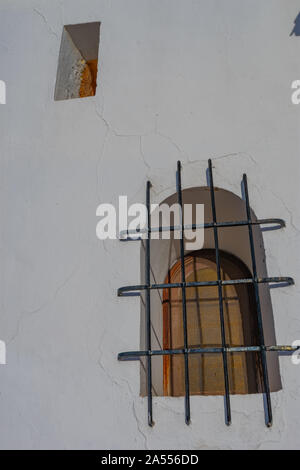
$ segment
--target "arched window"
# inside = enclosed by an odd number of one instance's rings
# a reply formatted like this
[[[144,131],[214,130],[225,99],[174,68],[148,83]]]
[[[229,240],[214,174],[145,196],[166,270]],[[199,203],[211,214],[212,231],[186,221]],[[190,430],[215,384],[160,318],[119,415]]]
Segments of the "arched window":
[[[256,305],[254,287],[252,283],[223,286],[225,331],[227,345],[240,347],[259,345]],[[190,348],[197,347],[221,346],[221,334],[218,289],[217,285],[186,289],[188,330],[188,344]],[[183,345],[183,324],[181,296],[181,288],[151,290],[151,333],[152,349],[181,349]],[[220,254],[221,274],[227,279],[248,279],[252,277],[248,229],[245,225],[235,227],[222,227],[218,228]],[[224,395],[224,373],[221,353],[189,354],[189,371],[190,393],[196,395]],[[250,394],[262,392],[260,353],[246,352],[227,353],[230,394]],[[171,234],[171,239],[151,239],[151,282],[157,284],[181,282],[180,261],[180,241]],[[184,354],[152,357],[152,377],[153,395],[162,396],[184,396]],[[197,252],[185,250],[186,283],[197,277],[197,281],[217,280],[216,261],[213,229],[206,229],[203,249]],[[245,203],[241,198],[229,191],[215,187],[215,196],[218,209],[218,218],[220,222],[243,220],[245,216]],[[266,345],[276,344],[274,321],[269,286],[262,283],[259,287]],[[187,188],[182,191],[184,202],[190,204],[203,203],[205,208],[205,223],[212,223],[209,187]],[[258,271],[262,277],[268,277],[262,233],[258,226],[254,226],[253,229]],[[277,353],[267,353],[270,390],[277,391],[281,389],[281,383],[278,357]],[[141,294],[141,350],[146,349],[146,341],[145,292]],[[147,393],[146,380],[147,360],[142,356],[140,373],[141,381],[141,396]],[[141,275],[142,283],[145,269],[144,263],[145,243],[141,244]],[[170,206],[176,202],[177,194],[173,194],[160,203]],[[253,212],[253,220],[257,220]]]
[[[222,347],[219,309],[218,286],[206,286],[189,288],[186,293],[187,299],[187,318],[188,340],[190,348],[205,347]],[[253,285],[249,284],[223,286],[223,299],[226,336],[226,343],[236,347],[243,346],[259,345],[257,323],[254,298]],[[224,380],[221,354],[192,354],[189,360],[190,393],[202,395],[224,395]],[[259,356],[254,353],[239,352],[228,354],[228,365],[230,394],[258,393],[261,385],[261,377]],[[163,290],[163,349],[172,349],[183,348],[182,289],[177,288]],[[199,282],[214,281],[218,278],[214,250],[208,249],[192,253],[185,257],[185,264],[186,282]],[[182,354],[163,357],[163,387],[164,395],[175,396],[184,396],[185,389],[184,378],[184,362]],[[249,278],[251,274],[245,264],[236,257],[225,252],[220,252],[220,259],[222,280]],[[181,265],[179,260],[172,267],[165,282],[170,283],[180,282],[181,276]]]
[[[281,228],[285,225],[282,219],[258,219],[250,207],[246,174],[242,178],[243,199],[229,191],[213,186],[212,161],[208,161],[207,186],[181,189],[181,162],[177,163],[176,192],[156,206],[156,210],[166,206],[171,209],[177,200],[181,209],[179,225],[173,221],[167,227],[163,221],[153,226],[150,194],[151,182],[146,183],[147,228],[137,231],[127,230],[125,240],[141,240],[141,281],[140,285],[124,286],[118,289],[118,296],[139,296],[141,300],[140,349],[119,353],[119,360],[140,360],[141,396],[147,395],[148,411],[148,424],[152,427],[152,395],[184,396],[185,422],[190,424],[190,395],[225,395],[225,424],[231,424],[230,395],[264,392],[266,426],[272,426],[271,392],[281,390],[278,353],[298,350],[297,346],[277,346],[270,292],[270,288],[292,285],[294,281],[289,277],[268,277],[262,233],[262,226],[269,225],[268,230]],[[185,245],[186,231],[192,229],[205,229],[204,244],[192,250],[190,243]],[[185,225],[185,215],[186,207],[204,204],[204,224],[195,222],[195,211],[189,212],[192,221]],[[164,232],[166,227],[170,232],[167,237],[157,238],[152,235]],[[178,229],[180,238],[173,236]],[[147,235],[145,240],[140,236],[143,232]]]

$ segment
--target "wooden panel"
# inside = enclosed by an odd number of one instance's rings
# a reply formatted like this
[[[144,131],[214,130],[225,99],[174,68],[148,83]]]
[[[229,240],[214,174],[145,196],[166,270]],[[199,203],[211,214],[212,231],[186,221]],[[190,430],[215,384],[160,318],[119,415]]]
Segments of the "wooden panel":
[[[216,286],[187,288],[187,310],[188,342],[190,347],[222,347],[220,323],[218,290]],[[227,344],[233,346],[253,345],[258,344],[256,335],[257,327],[255,323],[255,311],[249,298],[252,294],[251,287],[245,285],[236,287],[232,285],[223,288],[224,315]],[[222,354],[198,354],[189,356],[190,394],[217,395],[224,395],[224,382]],[[256,354],[251,353],[233,353],[228,355],[230,394],[241,394],[257,392],[257,387],[259,371]],[[183,348],[183,327],[182,318],[181,289],[170,289],[164,291],[164,305],[163,309],[164,327],[164,348]],[[187,282],[199,281],[198,282],[217,280],[216,265],[213,258],[214,254],[213,250],[204,250],[201,257],[199,253],[185,258],[186,278]],[[184,365],[183,356],[165,356],[164,361],[164,395],[184,396]],[[232,256],[221,255],[222,279],[233,279],[250,276],[240,263],[235,263]],[[171,270],[167,282],[181,282],[180,264],[178,261]]]

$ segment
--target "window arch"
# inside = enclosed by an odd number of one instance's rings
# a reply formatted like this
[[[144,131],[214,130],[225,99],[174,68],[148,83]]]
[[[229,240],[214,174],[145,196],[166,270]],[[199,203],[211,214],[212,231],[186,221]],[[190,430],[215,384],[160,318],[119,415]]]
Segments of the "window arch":
[[[238,226],[229,228],[218,228],[219,238],[219,245],[223,263],[229,264],[229,259],[234,260],[239,269],[245,273],[242,277],[247,278],[252,276],[249,243],[248,227]],[[165,282],[168,275],[180,260],[180,241],[171,233],[170,239],[151,239],[151,282],[160,284]],[[228,190],[216,187],[215,191],[216,205],[218,209],[218,221],[223,222],[245,219],[245,203],[243,199]],[[151,295],[151,313],[152,349],[164,349],[164,325],[163,320],[164,290],[152,290]],[[259,287],[264,329],[266,345],[276,344],[276,339],[272,306],[269,286],[262,283]],[[182,193],[184,203],[194,205],[198,203],[204,204],[204,223],[212,223],[212,214],[210,204],[210,191],[208,186],[183,189]],[[153,395],[162,396],[167,395],[172,396],[173,392],[165,387],[166,379],[166,368],[167,356],[157,356],[152,358],[152,375]],[[260,227],[253,225],[253,231],[258,271],[262,277],[268,277],[263,237]],[[267,354],[270,387],[270,391],[277,391],[282,388],[280,375],[278,355],[272,352]],[[215,254],[213,229],[205,230],[204,245],[201,251],[202,256],[210,256],[215,270]],[[146,349],[145,327],[146,323],[145,312],[145,292],[141,293],[141,307],[140,340],[141,350]],[[230,393],[255,393],[263,391],[257,373],[259,367],[257,363],[254,368],[256,378],[248,381],[251,385],[244,392],[234,391],[232,384]],[[141,358],[140,379],[140,395],[146,395],[146,358]],[[144,276],[145,242],[141,244],[141,282],[144,283]],[[177,194],[175,193],[165,199],[160,203],[172,206],[177,200]],[[250,291],[254,288],[248,286],[247,294],[252,302],[252,308],[256,309],[254,294]],[[185,250],[185,258],[194,255],[191,251]],[[195,394],[211,395],[208,392],[198,390]],[[248,352],[247,357],[251,361],[251,354],[257,358],[258,354]],[[257,220],[255,213],[252,210],[252,219]],[[190,354],[189,363],[195,361]],[[222,375],[222,362],[218,372]],[[254,321],[257,317],[256,310],[254,310]],[[254,346],[255,344],[247,341],[248,345]],[[239,291],[246,288],[236,287]],[[218,355],[213,354],[211,361]],[[178,361],[183,361],[181,354]],[[228,358],[234,356],[228,353]],[[189,295],[189,288],[185,291]],[[214,391],[212,395],[218,395]],[[180,280],[180,269],[178,275]],[[240,356],[239,352],[234,354]]]
[[[187,290],[187,322],[189,346],[194,348],[199,347],[218,347],[222,346],[220,324],[218,290],[217,286],[194,287]],[[243,346],[259,345],[258,330],[255,307],[253,285],[249,284],[223,286],[223,298],[226,339],[226,343],[236,347]],[[224,380],[221,354],[195,354],[190,356],[189,365],[190,393],[194,395],[224,395]],[[261,388],[261,368],[258,354],[240,352],[228,354],[228,365],[230,394],[258,393]],[[182,302],[182,290],[177,288],[163,290],[163,349],[172,349],[183,348]],[[217,279],[217,270],[214,250],[206,249],[189,254],[185,256],[185,264],[186,282],[200,282],[213,281]],[[184,364],[182,355],[176,355],[163,357],[163,394],[171,396],[183,396],[185,388],[184,381]],[[221,250],[220,259],[222,280],[249,278],[251,274],[245,264],[236,257]],[[170,283],[180,282],[181,276],[181,264],[178,260],[170,270],[165,282]]]

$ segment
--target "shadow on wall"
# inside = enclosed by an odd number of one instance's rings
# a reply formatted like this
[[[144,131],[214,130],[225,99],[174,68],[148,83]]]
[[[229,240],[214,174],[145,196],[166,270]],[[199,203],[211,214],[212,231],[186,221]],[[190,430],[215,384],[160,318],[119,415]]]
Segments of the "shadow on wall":
[[[290,36],[294,35],[296,36],[300,36],[300,13],[299,13],[294,22],[294,27],[291,33],[290,32]]]

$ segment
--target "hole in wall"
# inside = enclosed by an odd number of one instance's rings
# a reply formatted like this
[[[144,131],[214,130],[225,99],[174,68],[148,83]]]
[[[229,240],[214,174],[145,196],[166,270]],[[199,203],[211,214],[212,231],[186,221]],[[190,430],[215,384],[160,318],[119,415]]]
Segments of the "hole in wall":
[[[100,36],[100,22],[85,23],[72,25],[65,25],[63,29],[59,57],[54,98],[56,100],[62,100],[87,97],[96,95],[98,64],[98,55]]]

